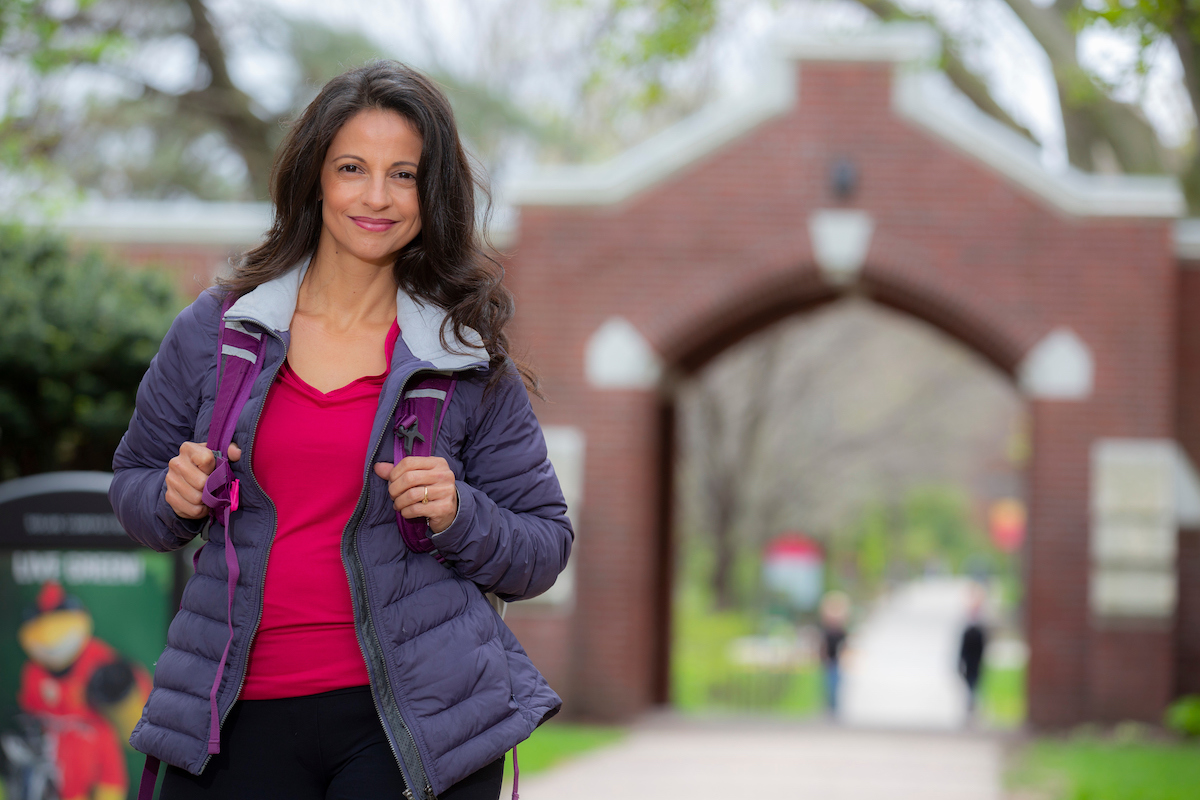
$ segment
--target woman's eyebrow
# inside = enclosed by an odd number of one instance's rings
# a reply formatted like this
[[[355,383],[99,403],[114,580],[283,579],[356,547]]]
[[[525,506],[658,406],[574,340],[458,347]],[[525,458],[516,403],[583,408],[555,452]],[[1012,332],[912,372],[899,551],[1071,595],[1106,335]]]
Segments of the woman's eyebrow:
[[[364,164],[366,163],[365,159],[356,155],[348,154],[342,154],[334,158],[334,160],[345,159],[349,159],[357,161]],[[410,161],[396,161],[391,166],[393,167],[401,165],[407,165],[415,168],[419,166],[418,164]]]

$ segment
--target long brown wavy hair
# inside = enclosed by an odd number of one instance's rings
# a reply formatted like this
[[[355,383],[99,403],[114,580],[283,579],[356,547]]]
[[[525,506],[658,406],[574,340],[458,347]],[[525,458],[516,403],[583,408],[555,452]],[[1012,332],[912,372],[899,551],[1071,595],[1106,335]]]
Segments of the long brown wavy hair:
[[[276,154],[269,184],[274,205],[273,222],[263,243],[247,252],[220,286],[239,295],[287,272],[315,252],[323,225],[319,199],[320,176],[329,145],[342,126],[355,115],[367,109],[390,110],[405,118],[421,135],[423,143],[417,178],[421,231],[397,255],[393,272],[398,285],[413,297],[446,310],[456,342],[465,341],[464,328],[478,331],[490,358],[493,385],[511,361],[531,391],[537,392],[537,377],[530,367],[511,357],[505,328],[514,314],[513,294],[502,284],[504,269],[490,254],[476,218],[476,193],[484,200],[484,221],[490,211],[490,194],[461,145],[451,106],[439,88],[427,77],[396,61],[379,61],[350,71],[328,82],[287,133]],[[454,349],[445,327],[440,333],[443,346]]]

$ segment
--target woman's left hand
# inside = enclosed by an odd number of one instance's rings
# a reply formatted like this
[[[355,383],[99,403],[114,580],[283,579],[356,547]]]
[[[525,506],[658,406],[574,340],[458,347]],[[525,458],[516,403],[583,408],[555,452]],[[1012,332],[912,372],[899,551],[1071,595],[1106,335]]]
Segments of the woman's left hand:
[[[410,519],[425,517],[432,533],[440,533],[452,524],[457,515],[458,503],[456,480],[445,459],[438,457],[424,457],[410,456],[404,458],[397,464],[382,462],[376,463],[374,467],[376,474],[388,482],[389,493],[393,500],[395,509],[405,518]]]

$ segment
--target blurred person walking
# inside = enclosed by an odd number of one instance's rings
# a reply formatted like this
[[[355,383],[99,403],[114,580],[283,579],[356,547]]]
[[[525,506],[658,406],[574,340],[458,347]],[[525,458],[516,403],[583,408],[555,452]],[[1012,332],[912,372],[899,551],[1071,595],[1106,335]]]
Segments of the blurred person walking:
[[[506,326],[514,309],[499,266],[484,254],[476,226],[477,181],[463,151],[448,101],[430,80],[396,62],[377,62],[328,82],[289,131],[276,156],[272,179],[273,223],[264,243],[245,254],[231,276],[179,314],[141,385],[131,425],[115,455],[110,501],[131,537],[161,552],[178,549],[200,534],[205,539],[155,672],[154,687],[130,742],[149,756],[141,796],[149,797],[159,759],[168,763],[163,798],[406,798],[470,800],[499,797],[505,755],[562,705],[484,594],[512,601],[546,592],[566,564],[574,536],[525,383],[533,375],[509,356]],[[242,394],[234,399],[220,382],[249,374]]]
[[[844,592],[833,591],[826,594],[822,599],[819,611],[820,648],[825,704],[829,716],[836,719],[838,712],[838,700],[841,684],[841,658],[847,635],[847,625],[850,613],[850,600]]]
[[[982,674],[983,661],[987,643],[987,630],[984,624],[983,615],[985,596],[984,588],[978,584],[972,584],[970,590],[967,623],[962,632],[959,649],[958,670],[966,684],[968,693],[967,701],[968,722],[972,719],[976,709],[978,692]]]

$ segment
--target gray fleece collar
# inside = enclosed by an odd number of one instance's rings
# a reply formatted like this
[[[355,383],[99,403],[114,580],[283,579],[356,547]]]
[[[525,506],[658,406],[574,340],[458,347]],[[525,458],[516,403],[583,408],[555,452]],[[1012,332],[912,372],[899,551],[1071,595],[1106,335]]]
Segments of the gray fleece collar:
[[[446,311],[431,304],[423,304],[399,288],[396,297],[397,320],[404,343],[416,358],[430,363],[438,370],[456,370],[489,362],[489,357],[479,334],[469,327],[463,330],[464,339],[455,340]],[[286,273],[259,286],[239,298],[225,315],[225,319],[250,321],[279,332],[288,331],[297,304],[299,288],[310,264],[309,258]],[[447,329],[447,336],[455,353],[443,347],[440,336],[443,329]]]

